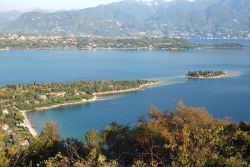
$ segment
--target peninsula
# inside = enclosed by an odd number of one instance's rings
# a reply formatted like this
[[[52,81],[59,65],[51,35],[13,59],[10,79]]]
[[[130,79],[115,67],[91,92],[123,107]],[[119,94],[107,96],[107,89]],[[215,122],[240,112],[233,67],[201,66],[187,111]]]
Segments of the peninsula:
[[[189,71],[186,75],[187,77],[192,78],[205,79],[209,79],[220,78],[224,77],[229,73],[225,70],[214,70],[216,71],[208,70],[200,71],[202,70],[197,70],[195,71]]]
[[[20,141],[24,142],[32,136],[36,136],[37,134],[35,130],[32,127],[25,112],[32,111],[45,110],[69,105],[73,105],[82,103],[91,102],[97,100],[99,95],[108,94],[124,93],[129,92],[135,91],[142,90],[146,87],[155,86],[161,83],[157,81],[141,80],[126,80],[124,81],[81,81],[65,83],[34,83],[26,85],[22,84],[14,84],[5,86],[0,88],[0,116],[3,121],[0,123],[0,127],[9,134],[9,141]]]

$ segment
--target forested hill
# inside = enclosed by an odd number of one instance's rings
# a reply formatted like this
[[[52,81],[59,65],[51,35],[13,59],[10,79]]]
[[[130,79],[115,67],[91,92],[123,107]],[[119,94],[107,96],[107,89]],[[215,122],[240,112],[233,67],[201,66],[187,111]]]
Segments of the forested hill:
[[[56,34],[65,35],[74,34],[112,36],[165,36],[187,38],[249,38],[250,16],[249,12],[250,8],[250,0],[197,0],[193,1],[187,0],[175,0],[171,1],[159,0],[126,0],[105,5],[101,5],[96,7],[70,11],[61,11],[50,13],[46,13],[35,11],[22,14],[21,16],[14,20],[5,24],[1,30],[5,32],[13,32],[35,34]]]
[[[53,121],[47,124],[42,132],[38,137],[31,139],[29,145],[21,145],[15,144],[5,145],[0,142],[0,167],[14,166],[23,167],[29,166],[52,167],[125,167],[129,166],[136,167],[180,167],[189,166],[210,167],[214,166],[223,167],[248,167],[250,163],[250,124],[242,122],[238,124],[234,124],[227,120],[221,120],[212,118],[204,108],[187,107],[183,103],[179,103],[173,113],[161,112],[158,107],[154,107],[149,111],[150,121],[139,120],[137,127],[131,127],[119,125],[115,123],[111,123],[107,128],[100,132],[93,130],[89,131],[81,141],[71,138],[63,140],[58,134],[58,129]],[[0,131],[0,141],[4,141],[7,136],[1,128]]]

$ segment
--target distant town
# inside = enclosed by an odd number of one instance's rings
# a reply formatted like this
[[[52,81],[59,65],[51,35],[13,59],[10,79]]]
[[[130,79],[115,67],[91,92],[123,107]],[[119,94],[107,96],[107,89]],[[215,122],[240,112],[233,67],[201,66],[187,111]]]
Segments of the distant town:
[[[61,36],[59,35],[27,35],[12,33],[8,33],[6,34],[0,34],[0,50],[18,50],[41,49],[68,49],[91,50],[102,49],[102,50],[117,49],[145,50],[161,49],[162,50],[178,50],[200,48],[221,48],[244,47],[243,45],[235,43],[230,44],[208,45],[197,45],[190,43],[187,39],[173,38],[139,37],[119,37],[121,36],[113,37],[96,36],[78,35]]]
[[[2,34],[0,37],[0,49],[4,50],[23,49],[86,49],[90,50],[99,49],[187,49],[193,46],[187,41],[182,39],[162,38],[146,38],[133,37],[135,38],[129,37],[113,37],[91,36],[85,36],[77,35],[79,36],[72,35],[66,36],[52,35],[48,36],[32,35],[7,34]]]

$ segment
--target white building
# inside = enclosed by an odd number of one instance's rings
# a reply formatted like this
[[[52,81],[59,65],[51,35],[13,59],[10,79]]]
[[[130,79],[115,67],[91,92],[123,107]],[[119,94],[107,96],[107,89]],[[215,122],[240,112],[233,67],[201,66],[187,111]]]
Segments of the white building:
[[[5,110],[2,110],[3,115],[5,115],[9,114],[9,111],[7,109],[3,109]]]

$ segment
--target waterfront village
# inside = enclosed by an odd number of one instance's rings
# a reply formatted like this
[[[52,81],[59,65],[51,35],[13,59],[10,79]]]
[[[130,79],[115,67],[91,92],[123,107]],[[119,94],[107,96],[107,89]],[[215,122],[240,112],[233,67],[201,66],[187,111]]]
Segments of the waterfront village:
[[[186,49],[194,47],[187,40],[171,38],[137,37],[106,37],[102,36],[80,35],[71,35],[67,36],[51,35],[31,35],[9,34],[0,34],[0,50],[8,50],[19,49],[23,50],[32,49],[84,49],[88,50],[103,49],[134,49],[138,50],[145,49],[149,50],[156,49],[166,49],[170,50],[181,49]]]
[[[54,35],[30,35],[16,34],[11,33],[9,34],[0,34],[0,50],[20,50],[43,49],[58,49],[93,50],[105,50],[116,49],[123,50],[121,49],[132,50],[180,50],[210,48],[237,48],[250,47],[240,44],[236,43],[214,44],[209,45],[207,44],[195,44],[191,43],[186,39],[167,37],[168,38],[158,37],[142,37],[138,36],[132,37],[121,37],[123,36],[113,37],[96,36],[86,35],[70,35],[66,36]]]

